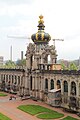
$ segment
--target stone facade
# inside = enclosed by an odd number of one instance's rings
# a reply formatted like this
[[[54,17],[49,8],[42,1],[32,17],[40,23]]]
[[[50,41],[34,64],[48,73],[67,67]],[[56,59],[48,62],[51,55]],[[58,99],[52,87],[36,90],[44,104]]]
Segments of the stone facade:
[[[43,20],[41,23],[42,18],[40,18],[40,21],[38,27],[41,27],[37,33],[32,35],[32,39],[34,43],[30,43],[28,47],[27,46],[26,57],[26,72],[27,80],[26,78],[27,86],[28,94],[29,94],[37,99],[45,101],[47,104],[48,102],[48,94],[49,90],[54,89],[61,89],[61,101],[59,105],[67,109],[75,110],[80,111],[80,71],[73,71],[75,70],[70,71],[66,70],[62,70],[56,67],[56,70],[54,66],[53,69],[51,69],[53,64],[57,65],[57,53],[55,49],[55,46],[53,45],[50,46],[47,41],[46,43],[45,40],[46,42],[45,38],[43,41],[43,37],[39,39],[39,36],[42,36],[43,33],[42,26],[44,26],[43,24]],[[74,106],[70,103],[73,101]],[[38,36],[38,37],[35,36],[39,35]],[[49,39],[46,40],[49,41]]]
[[[51,37],[50,36],[50,35],[44,32],[44,28],[43,19],[42,21],[43,16],[39,16],[40,19],[38,27],[38,31],[37,33],[32,35],[32,37],[33,43],[31,43],[27,46],[26,55],[26,68],[25,70],[9,69],[1,69],[0,72],[0,79],[1,81],[4,80],[6,84],[10,81],[10,85],[11,85],[16,82],[15,81],[15,79],[18,87],[19,87],[18,92],[19,90],[19,94],[29,95],[37,100],[41,100],[49,104],[49,98],[48,94],[50,90],[54,89],[56,90],[60,89],[61,98],[60,101],[57,101],[57,105],[64,107],[62,108],[78,111],[80,112],[80,71],[72,70],[71,71],[67,70],[62,70],[60,66],[60,65],[57,64],[57,51],[55,50],[55,46],[53,45],[50,46],[48,43]],[[56,100],[55,102],[53,101],[55,104],[56,107]],[[53,67],[51,66],[56,65]],[[58,65],[58,69],[57,67]]]
[[[25,86],[25,80],[26,82],[25,77],[25,70],[23,69],[8,69],[4,68],[6,69],[2,68],[0,69],[0,89],[1,89],[5,91],[11,92],[13,86],[15,85],[16,89],[17,87],[16,93],[17,91],[20,95],[20,91],[22,94],[23,90],[22,90]],[[2,83],[6,83],[5,84],[4,88],[2,85],[1,87]]]
[[[43,48],[43,49],[38,46],[39,50],[37,51],[39,52],[35,51],[38,50],[36,49],[37,45],[34,45],[33,43],[34,49],[34,51],[28,54],[26,51],[26,63],[28,63],[26,68],[27,80],[26,78],[27,85],[26,83],[27,87],[28,93],[29,94],[37,99],[44,101],[47,103],[48,103],[48,91],[52,89],[59,89],[59,88],[61,89],[61,93],[62,103],[59,105],[68,109],[69,107],[70,101],[69,103],[70,99],[70,96],[72,96],[76,98],[76,107],[75,109],[72,105],[73,108],[72,109],[80,111],[80,76],[80,71],[70,70],[72,71],[66,70],[51,70],[50,68],[52,64],[58,64],[54,61],[56,61],[56,50],[54,49],[54,55],[51,55],[50,48],[52,48],[48,45],[46,45],[47,47],[48,52],[46,51],[46,47]],[[52,56],[51,57],[51,63],[48,63],[48,55]],[[79,108],[79,109],[77,109],[77,105]],[[43,54],[44,52],[45,50],[45,54]],[[71,93],[74,92],[73,94]],[[54,46],[52,47],[54,48]]]

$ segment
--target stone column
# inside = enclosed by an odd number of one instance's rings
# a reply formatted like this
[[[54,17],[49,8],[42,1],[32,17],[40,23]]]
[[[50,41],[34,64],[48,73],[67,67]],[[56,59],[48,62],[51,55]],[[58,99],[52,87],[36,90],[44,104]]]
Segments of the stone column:
[[[55,63],[55,58],[53,57],[51,57],[51,63],[55,64],[53,63]]]
[[[64,92],[64,84],[62,80],[61,81],[61,92],[62,96]]]
[[[27,76],[26,83],[27,94],[29,94],[29,86],[30,88],[29,83],[29,76]]]
[[[43,91],[44,81],[44,77],[41,77],[41,91]]]
[[[36,97],[39,98],[39,77],[36,77]]]
[[[51,81],[49,77],[48,82],[48,92],[50,89],[51,83],[50,85]]]
[[[37,91],[38,87],[38,79],[39,78],[35,77],[35,88]]]
[[[20,78],[20,85],[21,87],[22,79],[22,75]]]
[[[36,75],[35,76],[35,96],[37,97],[38,88],[37,83],[38,85],[37,81],[38,83],[38,79]]]
[[[30,84],[30,75],[29,75],[28,79],[28,83],[29,87],[28,85],[29,89],[29,95],[31,90],[30,87],[31,87]]]
[[[45,70],[47,70],[47,65],[45,65]]]
[[[54,89],[57,89],[56,77],[55,79],[54,77]]]
[[[34,84],[35,79],[33,75],[32,84],[32,90],[36,89],[34,88],[35,82]]]
[[[28,86],[28,77],[25,73],[25,87],[27,90]]]
[[[43,92],[45,89],[45,79],[43,79],[42,84],[43,84],[42,86]]]
[[[43,75],[41,78],[41,100],[44,100],[44,96],[45,84],[45,79]]]

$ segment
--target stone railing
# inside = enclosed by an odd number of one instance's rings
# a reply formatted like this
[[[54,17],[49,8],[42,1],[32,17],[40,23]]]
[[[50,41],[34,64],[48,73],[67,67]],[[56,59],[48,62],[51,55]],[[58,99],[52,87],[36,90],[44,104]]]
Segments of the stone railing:
[[[80,75],[80,70],[76,71],[78,70],[47,70],[43,69],[42,71],[40,68],[40,72],[43,73],[49,73],[53,74],[51,73],[55,74],[59,74],[72,75]]]

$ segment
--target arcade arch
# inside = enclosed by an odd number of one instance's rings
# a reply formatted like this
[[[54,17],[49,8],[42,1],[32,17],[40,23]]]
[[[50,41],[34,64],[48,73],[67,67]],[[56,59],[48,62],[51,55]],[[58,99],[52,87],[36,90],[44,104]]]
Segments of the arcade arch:
[[[71,93],[72,95],[76,95],[76,84],[73,80],[71,83]]]
[[[45,90],[48,90],[48,79],[46,77],[45,82]]]
[[[68,82],[66,81],[63,82],[64,92],[67,92],[68,94]]]
[[[57,89],[60,89],[61,87],[61,81],[59,80],[57,80],[56,86],[57,84]]]
[[[51,89],[54,89],[54,80],[52,78],[50,84],[51,82]]]

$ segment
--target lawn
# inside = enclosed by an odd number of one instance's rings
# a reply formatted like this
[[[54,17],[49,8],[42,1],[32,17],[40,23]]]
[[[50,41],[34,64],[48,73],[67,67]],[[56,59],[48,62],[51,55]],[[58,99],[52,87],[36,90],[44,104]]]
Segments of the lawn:
[[[11,119],[1,113],[0,114],[0,120],[11,120]]]
[[[6,96],[8,95],[1,92],[0,93],[0,97],[5,96]]]
[[[61,120],[79,120],[70,116],[68,116],[65,118]]]
[[[36,115],[38,116],[36,117],[43,119],[49,119],[60,118],[64,116],[63,114],[57,112],[44,107],[37,105],[22,105],[17,108],[32,115]],[[37,115],[37,114],[38,114],[39,115]]]
[[[54,119],[63,117],[64,115],[60,113],[56,112],[52,112],[48,113],[44,113],[37,115],[38,118],[43,119]]]

